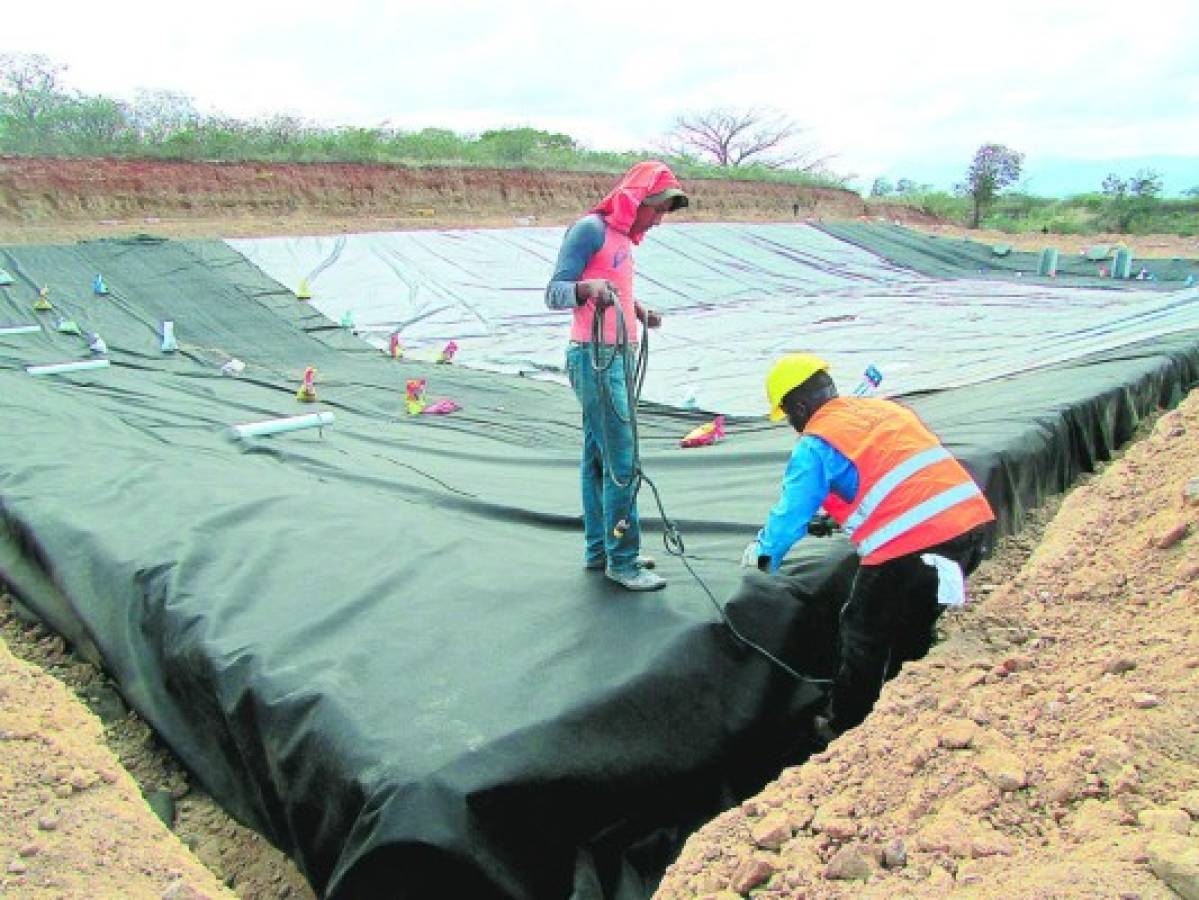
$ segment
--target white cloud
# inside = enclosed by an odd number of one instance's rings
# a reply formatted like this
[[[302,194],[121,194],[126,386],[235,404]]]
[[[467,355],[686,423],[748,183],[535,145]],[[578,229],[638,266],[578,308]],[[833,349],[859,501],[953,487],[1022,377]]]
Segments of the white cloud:
[[[646,146],[660,136],[677,112],[721,106],[772,106],[796,119],[819,150],[837,154],[840,167],[868,175],[901,160],[937,157],[967,160],[984,140],[1005,143],[1025,153],[1199,154],[1199,60],[1192,39],[1199,30],[1199,5],[1189,0],[1142,0],[1133,11],[1113,0],[1020,0],[966,11],[957,1],[886,4],[849,0],[817,8],[775,1],[717,14],[678,0],[655,4],[617,0],[579,7],[539,0],[508,5],[458,0],[439,2],[219,0],[184,7],[148,0],[85,5],[54,1],[9,6],[0,39],[4,51],[40,52],[69,65],[67,82],[80,90],[129,97],[138,86],[183,91],[203,108],[245,117],[288,111],[325,124],[435,126],[470,131],[521,123],[566,132],[599,149]]]

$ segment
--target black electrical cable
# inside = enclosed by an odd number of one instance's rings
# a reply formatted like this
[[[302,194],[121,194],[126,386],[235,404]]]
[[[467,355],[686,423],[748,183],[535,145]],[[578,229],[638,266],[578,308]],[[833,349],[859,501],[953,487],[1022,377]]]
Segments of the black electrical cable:
[[[687,559],[683,537],[677,525],[667,514],[658,487],[644,472],[641,465],[639,435],[637,425],[637,407],[647,371],[649,338],[647,326],[639,348],[636,365],[630,373],[627,327],[623,310],[618,303],[613,303],[615,310],[615,339],[611,355],[605,362],[602,358],[603,311],[597,303],[592,323],[591,362],[593,371],[598,374],[608,371],[619,352],[625,364],[625,383],[629,414],[627,421],[616,407],[608,391],[606,379],[598,377],[599,391],[619,420],[630,426],[633,442],[633,457],[628,480],[621,482],[611,465],[606,466],[610,479],[620,488],[633,487],[629,510],[635,504],[642,482],[648,484],[653,494],[663,526],[663,543],[667,553],[678,558],[707,596],[731,634],[744,645],[758,653],[797,681],[815,685],[829,685],[833,679],[815,677],[802,674],[739,631],[727,612],[701,577],[692,567]],[[611,443],[605,439],[605,447]]]

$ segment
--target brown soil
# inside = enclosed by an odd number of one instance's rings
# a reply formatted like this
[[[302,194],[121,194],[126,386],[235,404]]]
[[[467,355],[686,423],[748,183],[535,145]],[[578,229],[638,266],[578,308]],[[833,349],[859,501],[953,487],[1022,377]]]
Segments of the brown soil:
[[[938,896],[955,887],[972,896],[1168,896],[1167,884],[1184,897],[1199,897],[1197,745],[1199,648],[1195,611],[1199,556],[1189,532],[1168,547],[1151,546],[1197,517],[1178,500],[1199,452],[1199,401],[1192,397],[1109,471],[1069,496],[1035,559],[1024,565],[1041,538],[1036,522],[1005,545],[972,579],[973,604],[946,622],[947,641],[893,682],[868,722],[693,837],[662,885],[661,896]],[[0,601],[0,897],[218,897],[273,898],[314,896],[293,865],[260,837],[229,819],[191,779],[135,713],[124,710],[104,677],[6,597]],[[610,176],[321,165],[237,165],[2,158],[0,162],[0,243],[43,243],[147,233],[170,237],[213,237],[566,223],[609,187]],[[675,220],[786,221],[803,218],[883,217],[937,232],[1036,249],[1051,240],[1064,251],[1106,241],[1106,237],[1007,236],[953,228],[901,207],[868,206],[853,194],[731,182],[696,182],[696,206]],[[1135,239],[1137,255],[1199,257],[1199,240],[1164,236]],[[173,836],[140,796],[174,802]]]
[[[221,238],[465,227],[476,228],[568,224],[611,187],[612,176],[598,174],[484,169],[409,169],[392,166],[338,164],[208,163],[133,160],[0,157],[0,243],[45,243],[126,236],[141,233],[173,238]],[[901,204],[866,201],[851,191],[735,181],[699,180],[687,183],[694,202],[689,208],[672,215],[671,221],[781,221],[866,218],[890,221],[933,232],[1036,251],[1049,244],[1071,254],[1096,243],[1129,242],[1138,256],[1199,258],[1199,237],[1091,235],[1015,235],[963,228]]]
[[[605,174],[485,169],[410,169],[396,166],[331,164],[206,163],[88,159],[41,159],[0,156],[0,242],[33,243],[112,236],[143,232],[170,237],[223,237],[459,227],[511,227],[515,224],[567,224],[610,189],[614,177]],[[705,180],[691,183],[692,206],[672,216],[672,221],[742,221],[826,217],[846,218],[871,214],[862,198],[849,191],[746,182]],[[894,214],[914,222],[935,220],[918,212],[899,208]]]

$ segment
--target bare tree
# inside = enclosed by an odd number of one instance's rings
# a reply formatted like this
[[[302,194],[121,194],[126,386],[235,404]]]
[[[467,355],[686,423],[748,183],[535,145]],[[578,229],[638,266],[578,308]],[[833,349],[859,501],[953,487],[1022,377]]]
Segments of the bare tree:
[[[759,108],[740,109],[719,108],[708,111],[678,115],[666,137],[666,149],[677,155],[686,156],[697,153],[723,167],[734,167],[749,163],[774,168],[786,168],[807,172],[821,168],[830,157],[818,157],[811,148],[797,146],[796,139],[804,130],[788,117],[774,110]]]
[[[130,109],[131,122],[143,142],[155,144],[163,143],[179,132],[196,125],[201,117],[189,95],[176,91],[140,88],[136,91],[134,101]]]
[[[40,54],[5,53],[0,55],[0,98],[3,102],[3,111],[14,118],[25,128],[34,129],[44,115],[62,104],[64,96],[60,83],[60,76],[66,69],[65,65],[52,62],[48,57]]]

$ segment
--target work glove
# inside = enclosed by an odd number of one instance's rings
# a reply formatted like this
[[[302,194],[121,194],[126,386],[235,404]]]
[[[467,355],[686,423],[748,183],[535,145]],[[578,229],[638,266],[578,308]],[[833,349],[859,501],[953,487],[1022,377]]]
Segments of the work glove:
[[[637,318],[644,323],[647,328],[657,328],[661,326],[662,322],[662,315],[657,311],[644,307],[639,301],[635,301],[635,310]]]
[[[769,558],[761,554],[758,542],[754,541],[746,547],[741,560],[741,568],[754,568],[766,572],[768,568]]]

